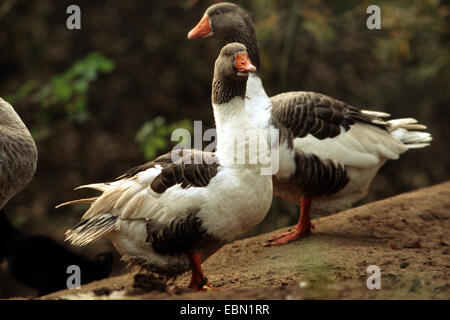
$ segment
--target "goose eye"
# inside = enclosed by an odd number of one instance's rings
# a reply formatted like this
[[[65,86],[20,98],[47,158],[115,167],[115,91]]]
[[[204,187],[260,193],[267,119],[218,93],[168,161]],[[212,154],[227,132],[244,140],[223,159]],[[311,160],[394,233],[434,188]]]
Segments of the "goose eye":
[[[221,14],[221,10],[217,9],[219,10],[215,10],[212,14],[214,16]]]

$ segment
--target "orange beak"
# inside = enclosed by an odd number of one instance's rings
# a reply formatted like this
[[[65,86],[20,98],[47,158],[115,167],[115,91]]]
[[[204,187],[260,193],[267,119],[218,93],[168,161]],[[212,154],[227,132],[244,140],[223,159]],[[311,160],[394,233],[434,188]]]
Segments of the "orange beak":
[[[205,37],[211,34],[212,34],[212,30],[208,16],[205,14],[200,21],[188,34],[188,39],[203,37]]]
[[[240,52],[235,54],[235,69],[240,73],[256,72],[256,68],[251,62],[248,56],[248,53],[244,52]]]

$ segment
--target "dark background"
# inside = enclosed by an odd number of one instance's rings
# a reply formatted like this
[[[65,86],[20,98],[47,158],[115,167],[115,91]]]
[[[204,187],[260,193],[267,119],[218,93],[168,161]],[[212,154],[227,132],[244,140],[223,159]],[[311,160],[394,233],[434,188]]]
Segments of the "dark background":
[[[128,169],[170,149],[170,131],[180,126],[190,128],[193,120],[203,120],[203,130],[214,126],[210,103],[210,90],[213,65],[221,46],[217,40],[187,40],[187,33],[199,20],[211,1],[56,1],[44,0],[26,1],[9,0],[0,2],[0,95],[13,105],[35,138],[39,152],[38,167],[33,181],[7,205],[6,210],[14,225],[26,231],[46,234],[63,243],[65,231],[79,220],[85,207],[75,206],[55,210],[56,204],[90,194],[72,189],[78,185],[113,179]],[[255,23],[262,59],[262,76],[267,93],[271,95],[290,90],[314,91],[326,94],[361,108],[388,112],[394,117],[413,117],[429,127],[434,139],[430,147],[406,152],[400,160],[387,162],[374,180],[370,193],[362,202],[373,201],[447,180],[450,176],[450,153],[448,148],[450,112],[448,106],[450,95],[449,5],[437,0],[384,2],[376,1],[289,1],[250,0],[236,2],[250,12]],[[298,216],[298,207],[275,198],[266,220],[253,230],[252,235],[295,223]],[[66,9],[71,3],[81,6],[81,30],[67,30],[66,25]],[[377,3],[381,8],[381,30],[367,30],[366,25],[366,7]],[[4,271],[0,276],[0,297],[27,292],[9,281]],[[78,250],[91,255],[112,248],[107,240]],[[118,263],[116,273],[120,272],[123,263]]]

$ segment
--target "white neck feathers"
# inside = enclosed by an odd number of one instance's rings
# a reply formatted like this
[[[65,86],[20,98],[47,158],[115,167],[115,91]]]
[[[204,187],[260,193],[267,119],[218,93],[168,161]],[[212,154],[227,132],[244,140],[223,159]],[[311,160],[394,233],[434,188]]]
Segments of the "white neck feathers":
[[[261,80],[258,75],[252,73],[249,77],[247,84],[245,106],[245,108],[250,115],[252,120],[258,128],[267,128],[269,123],[271,107],[271,101],[265,91]]]
[[[268,150],[267,142],[265,137],[251,120],[248,113],[245,109],[244,102],[244,98],[236,97],[228,102],[220,105],[213,105],[216,124],[217,136],[217,148],[216,153],[222,165],[227,166],[236,164],[253,165],[259,164],[260,155],[267,156]]]

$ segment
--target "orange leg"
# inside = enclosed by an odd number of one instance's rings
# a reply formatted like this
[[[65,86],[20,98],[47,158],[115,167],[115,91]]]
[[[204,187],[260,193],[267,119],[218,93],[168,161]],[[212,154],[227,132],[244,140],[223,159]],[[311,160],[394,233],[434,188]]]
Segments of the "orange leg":
[[[191,280],[191,281],[188,287],[194,290],[195,291],[200,291],[205,290],[212,289],[209,284],[206,277],[204,275],[201,266],[201,254],[199,253],[189,253],[188,256],[191,262],[192,275]]]
[[[272,246],[286,244],[299,239],[304,236],[309,235],[312,229],[314,229],[314,225],[312,224],[309,216],[309,212],[311,207],[312,198],[302,197],[301,200],[301,210],[299,219],[295,230],[277,235],[271,238],[265,246]]]

